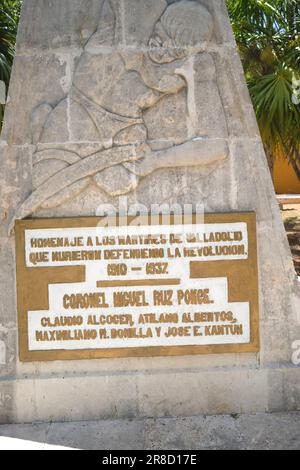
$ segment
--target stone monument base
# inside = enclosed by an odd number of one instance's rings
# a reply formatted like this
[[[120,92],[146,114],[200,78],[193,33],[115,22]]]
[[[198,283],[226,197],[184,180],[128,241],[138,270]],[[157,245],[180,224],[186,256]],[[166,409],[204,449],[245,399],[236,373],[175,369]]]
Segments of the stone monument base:
[[[20,378],[5,379],[0,382],[1,399],[6,405],[1,408],[0,423],[27,423],[41,421],[72,421],[106,419],[154,417],[168,416],[172,417],[183,416],[225,414],[238,414],[264,412],[292,411],[299,410],[300,394],[300,369],[290,366],[273,366],[263,369],[258,369],[255,355],[249,354],[242,360],[236,356],[197,358],[193,356],[177,359],[153,359],[101,361],[88,362],[80,364],[70,363],[67,370],[65,363],[58,364],[54,367],[41,365],[34,369],[25,367]]]
[[[0,145],[0,282],[0,423],[48,421],[61,421],[264,412],[300,410],[300,303],[299,288],[257,124],[224,1],[219,0],[25,0],[23,6],[14,64]],[[163,355],[167,337],[150,337],[155,343],[141,346],[159,348],[160,355],[143,357],[132,345],[121,346],[135,351],[124,357],[94,355],[77,347],[70,352],[56,344],[37,339],[35,326],[39,324],[44,311],[64,316],[67,310],[56,293],[66,295],[71,283],[87,284],[95,289],[109,279],[103,275],[103,259],[89,271],[89,280],[83,278],[83,265],[59,266],[58,279],[53,273],[57,266],[32,266],[23,251],[25,243],[15,245],[14,227],[24,223],[39,223],[36,219],[74,220],[75,228],[82,218],[107,215],[106,208],[120,216],[120,196],[125,197],[132,214],[167,213],[180,214],[187,205],[191,214],[242,214],[255,213],[256,228],[244,230],[245,238],[251,241],[233,267],[228,260],[200,260],[200,275],[186,277],[191,261],[186,259],[173,266],[173,291],[183,279],[185,283],[199,282],[210,284],[215,296],[209,303],[222,304],[225,291],[237,312],[231,319],[231,325],[237,325],[238,314],[245,319],[242,340],[220,337],[212,345],[225,348],[213,355],[210,343],[201,344],[200,333],[196,347],[209,347],[198,356],[190,349],[177,356]],[[131,258],[129,281],[137,280],[137,270],[145,274],[145,263],[133,266]],[[193,338],[187,334],[179,346],[194,348]],[[168,280],[159,275],[155,282]],[[152,292],[148,283],[144,293]],[[108,306],[115,312],[115,303]],[[250,262],[255,251],[255,262]]]

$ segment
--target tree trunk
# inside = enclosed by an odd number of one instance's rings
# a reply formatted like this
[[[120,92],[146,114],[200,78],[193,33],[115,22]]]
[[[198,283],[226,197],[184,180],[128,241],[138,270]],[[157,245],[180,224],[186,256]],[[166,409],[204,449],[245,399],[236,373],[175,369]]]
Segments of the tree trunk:
[[[299,159],[295,160],[294,158],[289,158],[289,160],[292,166],[299,181],[300,181],[300,164]]]
[[[289,151],[286,147],[286,151],[287,157],[289,161],[289,162],[292,166],[299,181],[300,181],[300,156],[299,151],[294,148],[296,147],[293,147],[293,149]]]

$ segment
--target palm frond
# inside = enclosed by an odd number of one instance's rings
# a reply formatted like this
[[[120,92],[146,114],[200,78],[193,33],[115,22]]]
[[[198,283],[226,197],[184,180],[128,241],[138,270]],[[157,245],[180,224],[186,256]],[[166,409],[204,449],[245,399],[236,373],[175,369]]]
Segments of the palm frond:
[[[268,153],[284,153],[293,164],[299,160],[300,142],[300,105],[293,104],[293,78],[300,78],[300,0],[227,0],[227,4],[242,61],[252,100],[263,140]],[[296,175],[300,178],[300,173]]]
[[[22,0],[1,0],[0,7],[0,80],[4,82],[7,89],[9,82],[10,76],[15,50],[15,45],[17,33],[18,23],[20,15]],[[4,111],[4,106],[0,104],[0,132],[2,123]]]

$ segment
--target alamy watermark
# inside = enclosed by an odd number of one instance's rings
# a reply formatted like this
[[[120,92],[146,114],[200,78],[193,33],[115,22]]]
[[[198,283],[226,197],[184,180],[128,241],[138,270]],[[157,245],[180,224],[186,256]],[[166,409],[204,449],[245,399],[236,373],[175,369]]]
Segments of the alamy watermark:
[[[300,365],[300,340],[297,340],[293,342],[292,347],[293,352],[292,357],[292,363],[297,366]]]
[[[292,101],[295,105],[299,105],[300,103],[300,80],[296,80],[294,79],[292,84],[293,92],[292,97]]]
[[[151,204],[149,207],[142,203],[138,202],[130,203],[128,197],[124,196],[119,198],[117,207],[111,204],[102,204],[97,207],[96,216],[101,218],[96,226],[101,227],[122,227],[122,232],[125,234],[128,227],[147,225],[147,231],[150,235],[156,233],[159,225],[163,225],[172,233],[176,225],[176,231],[188,235],[191,225],[204,225],[204,206],[202,203],[192,204],[185,204],[173,203]]]

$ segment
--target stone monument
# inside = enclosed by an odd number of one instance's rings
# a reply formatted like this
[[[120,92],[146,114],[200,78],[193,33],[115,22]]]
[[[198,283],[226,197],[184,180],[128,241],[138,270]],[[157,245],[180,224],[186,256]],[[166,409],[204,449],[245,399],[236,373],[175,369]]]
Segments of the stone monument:
[[[215,0],[24,0],[16,53],[0,145],[1,187],[0,422],[64,421],[109,418],[255,412],[300,409],[300,369],[292,359],[300,340],[299,289],[255,118],[224,2]],[[168,223],[164,219],[169,209],[172,213]],[[114,226],[106,216],[114,216]]]

